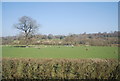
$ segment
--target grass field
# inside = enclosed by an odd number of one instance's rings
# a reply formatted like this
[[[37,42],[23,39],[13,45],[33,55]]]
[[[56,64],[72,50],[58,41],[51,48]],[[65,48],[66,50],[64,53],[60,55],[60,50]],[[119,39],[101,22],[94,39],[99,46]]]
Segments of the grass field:
[[[118,58],[118,47],[108,47],[104,46],[106,47],[98,46],[84,46],[74,47],[68,46],[70,47],[64,46],[40,46],[39,48],[37,47],[23,48],[19,47],[7,46],[3,46],[2,49],[2,56],[5,57],[16,57],[17,59],[17,57],[21,58],[19,57],[24,58]]]
[[[117,58],[118,58],[118,48],[116,47],[111,47],[93,46],[82,46],[76,47],[68,46],[32,46],[27,48],[21,47],[7,46],[3,46],[2,49],[2,57],[3,55],[2,64],[2,78],[7,79],[50,79],[118,79],[119,74],[118,70],[120,69]],[[105,58],[107,59],[102,59]]]

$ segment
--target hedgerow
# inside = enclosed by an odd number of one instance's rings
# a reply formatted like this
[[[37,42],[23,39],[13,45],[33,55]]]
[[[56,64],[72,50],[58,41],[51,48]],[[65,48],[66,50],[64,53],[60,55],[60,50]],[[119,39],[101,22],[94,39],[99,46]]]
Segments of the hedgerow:
[[[119,64],[120,64],[118,60],[116,59],[42,59],[24,58],[3,58],[2,63],[2,78],[5,79],[120,79],[119,77],[120,75],[120,68]]]

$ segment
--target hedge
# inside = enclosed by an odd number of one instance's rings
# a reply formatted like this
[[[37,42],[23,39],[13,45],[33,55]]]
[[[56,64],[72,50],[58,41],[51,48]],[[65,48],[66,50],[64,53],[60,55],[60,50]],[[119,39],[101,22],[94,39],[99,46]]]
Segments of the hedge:
[[[42,59],[24,58],[3,58],[2,61],[2,78],[5,79],[120,79],[120,65],[119,67],[120,63],[117,59]]]

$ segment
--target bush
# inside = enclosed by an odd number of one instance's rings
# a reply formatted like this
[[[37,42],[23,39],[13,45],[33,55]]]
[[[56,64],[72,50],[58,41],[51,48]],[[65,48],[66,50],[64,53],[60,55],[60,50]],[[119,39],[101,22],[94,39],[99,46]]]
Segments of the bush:
[[[3,79],[119,79],[120,73],[119,75],[120,69],[120,65],[119,67],[120,62],[118,65],[118,60],[112,59],[37,59],[15,58],[3,58],[2,69],[3,70],[2,75]]]

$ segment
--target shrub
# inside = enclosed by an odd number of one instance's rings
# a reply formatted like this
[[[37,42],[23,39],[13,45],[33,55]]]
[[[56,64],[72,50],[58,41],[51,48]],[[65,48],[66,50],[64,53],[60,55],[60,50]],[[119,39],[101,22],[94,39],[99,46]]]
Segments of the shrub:
[[[112,59],[36,59],[30,58],[32,59],[24,58],[3,58],[2,69],[2,75],[3,79],[119,79],[120,73],[119,75],[120,70],[120,66],[119,65],[118,60]]]

